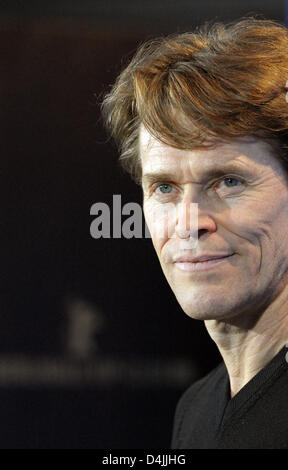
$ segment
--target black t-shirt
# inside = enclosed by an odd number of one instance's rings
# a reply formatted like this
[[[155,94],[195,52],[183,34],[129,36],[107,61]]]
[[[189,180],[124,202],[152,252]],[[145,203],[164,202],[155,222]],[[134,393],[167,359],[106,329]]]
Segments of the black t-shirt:
[[[178,403],[175,414],[171,449],[288,449],[288,365],[286,357],[288,351],[287,347],[283,347],[279,353],[231,399],[229,378],[224,362],[203,378],[195,383],[183,394]]]

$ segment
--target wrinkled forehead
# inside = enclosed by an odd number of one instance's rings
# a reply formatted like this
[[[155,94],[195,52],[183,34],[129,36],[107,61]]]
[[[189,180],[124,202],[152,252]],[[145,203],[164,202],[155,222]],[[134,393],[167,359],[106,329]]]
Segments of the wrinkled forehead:
[[[212,141],[210,138],[209,143],[214,145],[211,147],[193,147],[187,150],[172,147],[160,141],[154,136],[142,125],[139,135],[139,151],[142,169],[142,184],[145,179],[145,175],[154,176],[155,174],[174,175],[185,179],[190,175],[194,175],[195,181],[201,180],[202,175],[227,169],[231,170],[239,168],[246,169],[251,171],[259,176],[264,172],[273,171],[286,180],[287,176],[280,161],[276,158],[274,149],[265,141],[258,137],[252,136],[248,136]]]
[[[269,160],[269,157],[274,153],[271,145],[257,137],[249,136],[222,139],[218,138],[217,140],[209,137],[205,142],[209,144],[209,147],[195,146],[191,145],[191,149],[184,150],[178,148],[172,147],[153,136],[141,123],[139,135],[139,154],[143,165],[148,159],[153,158],[154,164],[158,161],[174,156],[180,159],[184,156],[188,157],[192,151],[194,156],[199,156],[203,162],[205,156],[211,157],[209,159],[215,159],[215,163],[218,158],[236,158],[240,155],[261,155],[262,164],[265,164],[265,160]]]

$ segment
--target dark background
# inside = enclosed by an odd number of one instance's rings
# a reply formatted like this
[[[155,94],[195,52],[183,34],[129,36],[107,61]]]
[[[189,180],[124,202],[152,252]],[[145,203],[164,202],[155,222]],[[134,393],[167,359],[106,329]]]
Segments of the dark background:
[[[100,103],[103,96],[135,51],[138,44],[146,39],[168,33],[190,30],[206,20],[232,20],[246,14],[259,14],[284,22],[284,1],[266,1],[150,0],[36,1],[0,2],[1,163],[0,168],[1,193],[0,372],[0,447],[53,448],[169,448],[175,407],[180,395],[192,382],[206,373],[220,361],[219,353],[202,323],[189,319],[178,305],[164,278],[149,239],[93,239],[90,234],[90,207],[96,202],[106,202],[111,208],[113,194],[121,194],[122,206],[127,202],[141,202],[141,191],[119,168],[117,152],[112,142],[108,141],[100,119]]]

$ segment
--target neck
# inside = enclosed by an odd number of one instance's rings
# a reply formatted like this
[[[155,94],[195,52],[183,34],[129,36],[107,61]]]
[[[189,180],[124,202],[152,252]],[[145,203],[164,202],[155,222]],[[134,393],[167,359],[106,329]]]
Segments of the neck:
[[[262,312],[257,318],[245,317],[245,313],[228,319],[218,320],[206,320],[205,323],[209,334],[216,344],[224,360],[229,375],[231,392],[231,397],[235,396],[245,384],[249,382],[264,366],[270,362],[273,358],[283,347],[288,340],[288,288]]]

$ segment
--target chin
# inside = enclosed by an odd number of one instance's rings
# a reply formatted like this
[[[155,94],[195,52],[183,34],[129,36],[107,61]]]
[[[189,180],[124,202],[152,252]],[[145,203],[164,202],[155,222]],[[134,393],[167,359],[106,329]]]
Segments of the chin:
[[[200,300],[195,301],[195,298],[187,299],[179,298],[176,294],[176,299],[187,316],[188,315],[192,319],[205,321],[206,320],[220,320],[230,318],[235,315],[235,305],[224,305],[223,298],[219,299],[211,298],[207,297]]]
[[[224,320],[228,318],[230,316],[223,315],[223,310],[220,314],[220,311],[218,314],[211,312],[207,312],[199,313],[199,310],[197,313],[189,309],[185,309],[183,308],[184,313],[190,318],[194,320],[204,321],[209,320]]]
[[[206,311],[202,311],[198,310],[197,313],[194,309],[182,307],[183,310],[186,315],[191,318],[191,319],[204,321],[209,320],[223,320],[228,317],[230,316],[228,315],[223,314],[223,310],[221,310],[221,312],[210,311],[212,312]]]

